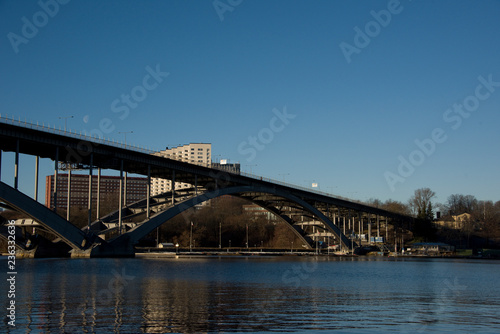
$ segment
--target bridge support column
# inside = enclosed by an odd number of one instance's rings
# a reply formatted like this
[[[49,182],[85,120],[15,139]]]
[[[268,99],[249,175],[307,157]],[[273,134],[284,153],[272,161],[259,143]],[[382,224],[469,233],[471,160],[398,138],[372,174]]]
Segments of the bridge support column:
[[[360,244],[361,244],[361,237],[363,225],[362,220],[361,212],[358,212],[358,232]]]
[[[15,162],[14,181],[14,189],[18,190],[18,180],[19,162],[19,140],[16,140],[16,147],[15,158]]]
[[[380,223],[379,216],[377,213],[376,217],[377,229],[377,236],[379,239],[380,235]]]
[[[89,183],[88,202],[88,229],[90,232],[90,229],[92,221],[92,191],[93,171],[93,153],[91,153],[90,156],[89,178]]]
[[[172,193],[171,200],[172,205],[176,204],[175,203],[175,191],[176,187],[175,174],[175,170],[173,170],[172,173],[171,189]]]
[[[346,232],[346,218],[347,217],[343,216],[343,232],[344,236]]]
[[[35,176],[34,193],[34,200],[37,201],[38,201],[38,191],[39,173],[39,156],[36,156],[35,165]]]
[[[121,235],[122,233],[122,205],[123,185],[123,160],[121,160],[120,163],[120,168],[119,195],[118,224],[118,234]]]
[[[67,181],[67,211],[66,220],[70,221],[70,212],[71,194],[71,166],[68,170]]]
[[[124,175],[124,195],[123,206],[126,206],[127,204],[127,184],[128,174],[125,170]]]
[[[1,180],[1,169],[2,155],[2,150],[0,150],[0,182]]]
[[[150,192],[151,174],[151,167],[152,166],[148,165],[147,172],[147,189],[146,194],[147,192],[146,207],[146,219],[150,220]]]
[[[97,179],[97,195],[96,202],[97,200],[96,207],[96,220],[100,218],[100,189],[101,169],[99,166],[98,170]]]
[[[56,147],[56,150],[54,162],[54,187],[53,196],[54,204],[53,209],[57,214],[57,187],[58,171],[59,147]]]
[[[371,221],[371,215],[372,214],[368,213],[367,220],[367,224],[368,236],[367,240],[371,245],[371,234],[372,230]]]

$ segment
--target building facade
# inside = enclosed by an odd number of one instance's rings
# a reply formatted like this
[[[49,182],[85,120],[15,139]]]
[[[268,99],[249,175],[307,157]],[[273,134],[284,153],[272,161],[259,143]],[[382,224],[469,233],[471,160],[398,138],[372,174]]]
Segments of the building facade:
[[[57,173],[57,189],[54,188],[55,175],[46,176],[45,197],[45,205],[51,209],[56,204],[58,208],[66,209],[68,205],[68,173]],[[76,207],[87,208],[89,195],[89,175],[72,173],[70,187],[70,208]],[[126,204],[130,204],[139,200],[144,199],[147,195],[147,178],[139,177],[128,177],[124,179],[124,193],[126,193],[123,198],[126,199]],[[101,201],[113,196],[118,197],[120,186],[120,177],[116,176],[100,176],[100,197]],[[98,178],[95,174],[92,178],[92,202],[97,204]],[[54,204],[55,196],[54,195],[57,190],[57,203]]]
[[[211,143],[191,143],[189,144],[164,150],[156,153],[156,155],[201,166],[211,167]],[[151,178],[151,195],[153,196],[168,192],[172,189],[172,182],[169,180],[158,178]],[[192,187],[192,185],[184,183],[176,182],[176,189],[180,189]]]

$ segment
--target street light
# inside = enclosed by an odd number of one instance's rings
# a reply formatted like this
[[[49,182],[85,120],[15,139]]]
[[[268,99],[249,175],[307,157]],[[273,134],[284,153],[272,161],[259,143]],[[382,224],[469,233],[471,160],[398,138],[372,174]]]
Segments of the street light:
[[[258,165],[256,164],[252,164],[248,165],[244,165],[250,167],[250,171],[249,174],[252,174],[252,167],[256,167]]]
[[[285,183],[285,176],[290,175],[290,173],[286,173],[282,174],[278,174],[281,175],[283,176],[283,183]]]
[[[64,119],[65,123],[64,130],[66,133],[67,123],[67,119],[72,118],[74,118],[74,116],[62,116],[57,118],[62,119]]]
[[[124,134],[125,145],[127,145],[127,141],[126,136],[127,133],[133,133],[133,131],[127,131],[125,132],[117,132],[120,134]]]

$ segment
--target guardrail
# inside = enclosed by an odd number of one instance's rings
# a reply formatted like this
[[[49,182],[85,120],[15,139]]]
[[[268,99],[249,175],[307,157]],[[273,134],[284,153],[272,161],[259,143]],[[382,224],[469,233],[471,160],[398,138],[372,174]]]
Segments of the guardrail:
[[[22,121],[20,117],[16,120],[14,117],[10,118],[8,116],[0,114],[0,122],[5,124],[9,124],[19,126],[25,128],[37,130],[55,134],[63,135],[69,137],[83,140],[91,142],[98,144],[103,144],[111,146],[130,150],[142,153],[151,154],[158,152],[148,148],[131,145],[113,140],[103,138],[95,136],[87,135],[86,131],[82,134],[81,130],[79,133],[70,129],[68,130],[60,129],[60,126],[58,130],[54,124],[52,128],[49,124],[45,125],[43,122],[40,126],[39,122],[35,123],[26,120]]]
[[[16,120],[14,117],[10,118],[6,115],[0,114],[0,123],[9,124],[25,128],[37,130],[83,140],[99,144],[103,144],[115,147],[142,153],[151,154],[160,152],[148,148],[131,145],[117,141],[89,135],[85,132],[77,132],[72,130],[57,129],[54,124],[52,128],[49,124],[45,125],[43,122],[40,126],[39,122],[35,123],[26,120],[22,121],[20,117]],[[355,200],[314,189],[301,186],[277,180],[267,177],[244,172],[234,173],[227,171],[228,174],[242,175],[250,178],[288,187],[318,194],[364,205],[367,205],[360,201]]]

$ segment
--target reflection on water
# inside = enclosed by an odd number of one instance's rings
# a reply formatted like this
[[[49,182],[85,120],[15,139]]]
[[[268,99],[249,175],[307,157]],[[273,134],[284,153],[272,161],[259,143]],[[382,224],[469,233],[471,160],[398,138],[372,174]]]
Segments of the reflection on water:
[[[120,333],[217,332],[280,331],[313,332],[339,330],[345,332],[416,332],[420,331],[499,332],[500,294],[496,280],[500,263],[484,261],[393,259],[378,258],[352,259],[301,257],[251,257],[245,258],[99,259],[40,259],[19,261],[16,294],[17,330],[24,332],[111,332]],[[6,283],[1,282],[2,291],[6,291]]]

